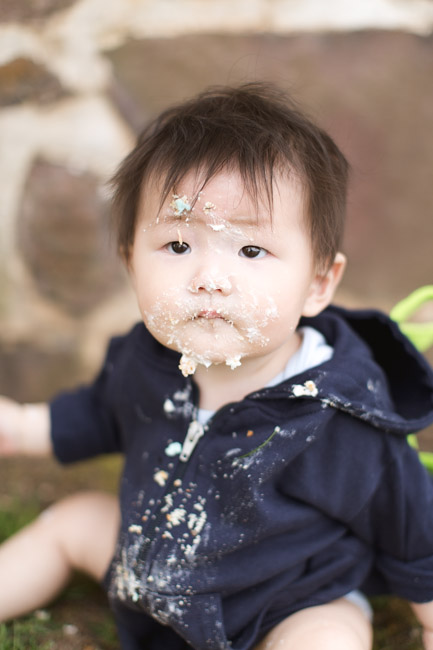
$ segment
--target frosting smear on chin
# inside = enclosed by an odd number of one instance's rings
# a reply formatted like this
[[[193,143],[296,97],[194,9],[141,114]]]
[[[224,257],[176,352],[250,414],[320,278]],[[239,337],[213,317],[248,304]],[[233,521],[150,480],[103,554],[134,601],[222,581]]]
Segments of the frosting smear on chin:
[[[178,366],[181,371],[183,376],[187,377],[194,374],[197,367],[197,361],[186,355],[182,354],[180,361]]]
[[[199,361],[183,353],[178,366],[181,371],[183,376],[187,377],[194,374],[197,368],[198,363],[202,363],[205,367],[209,367],[212,363],[208,361]],[[225,363],[233,370],[241,365],[241,355],[237,355],[229,359],[226,359]]]

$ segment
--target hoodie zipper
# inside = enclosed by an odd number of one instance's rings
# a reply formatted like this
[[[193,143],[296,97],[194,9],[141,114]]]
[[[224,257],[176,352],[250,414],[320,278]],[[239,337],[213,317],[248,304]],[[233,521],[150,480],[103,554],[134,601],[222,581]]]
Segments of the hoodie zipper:
[[[192,420],[189,426],[182,448],[179,458],[183,463],[188,461],[196,446],[201,437],[204,435],[204,429],[203,425],[196,420]]]
[[[160,503],[163,504],[165,497],[174,485],[175,481],[182,480],[187,468],[187,463],[191,456],[198,442],[204,434],[205,430],[203,426],[195,419],[190,422],[183,444],[179,459],[182,462],[177,465],[171,480],[168,484],[161,497]],[[149,527],[146,534],[147,540],[143,545],[137,558],[137,568],[136,573],[137,577],[141,578],[146,562],[150,547],[154,538],[154,534],[164,519],[164,514],[160,510],[156,515],[152,526]],[[142,570],[138,569],[141,565]]]

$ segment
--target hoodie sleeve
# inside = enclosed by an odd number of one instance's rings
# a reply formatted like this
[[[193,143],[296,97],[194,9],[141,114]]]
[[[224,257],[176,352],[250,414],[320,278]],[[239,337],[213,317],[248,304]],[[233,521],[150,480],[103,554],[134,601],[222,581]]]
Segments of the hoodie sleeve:
[[[376,548],[375,570],[387,587],[387,591],[414,602],[425,602],[433,600],[433,479],[419,461],[417,452],[410,447],[405,440],[391,437],[386,451],[389,455],[389,461],[386,465],[373,493],[368,501],[349,523],[350,528]]]
[[[106,357],[101,370],[93,384],[71,391],[61,393],[50,402],[51,430],[51,435],[55,457],[63,464],[81,460],[101,454],[122,451],[119,433],[113,408],[115,392],[116,371],[116,365],[124,338],[114,338],[110,343]]]

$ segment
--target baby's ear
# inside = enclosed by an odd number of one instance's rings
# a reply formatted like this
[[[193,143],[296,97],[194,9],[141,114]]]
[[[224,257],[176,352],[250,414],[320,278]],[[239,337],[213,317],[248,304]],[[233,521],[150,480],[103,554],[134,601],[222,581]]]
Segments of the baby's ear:
[[[309,293],[305,302],[302,316],[315,316],[328,306],[332,300],[336,289],[343,275],[346,265],[346,258],[343,253],[338,252],[330,268],[324,273],[317,273],[311,284]]]

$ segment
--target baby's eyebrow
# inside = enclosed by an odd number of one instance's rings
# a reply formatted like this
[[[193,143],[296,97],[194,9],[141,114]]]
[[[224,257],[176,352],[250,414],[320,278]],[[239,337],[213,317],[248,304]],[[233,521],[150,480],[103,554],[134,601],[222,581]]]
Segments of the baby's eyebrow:
[[[178,215],[170,213],[158,217],[157,223],[161,225],[179,225],[183,223],[202,223],[203,225],[220,224],[226,223],[229,225],[237,227],[244,227],[252,229],[266,229],[269,224],[269,219],[261,219],[260,217],[242,216],[224,217],[209,215],[203,215],[195,213],[190,213]]]
[[[158,224],[178,225],[184,222],[188,222],[197,219],[189,213],[185,215],[183,214],[178,215],[172,214],[167,214],[163,216],[158,216],[157,221]]]
[[[147,227],[154,228],[166,228],[171,229],[174,227],[178,227],[186,223],[188,224],[191,220],[190,215],[182,216],[168,215],[164,215],[158,214],[155,218],[151,219],[148,218],[144,220],[147,222]]]
[[[238,226],[245,226],[250,228],[259,229],[265,228],[267,224],[265,220],[262,219],[258,216],[254,217],[248,216],[237,216],[227,219],[230,224]]]

